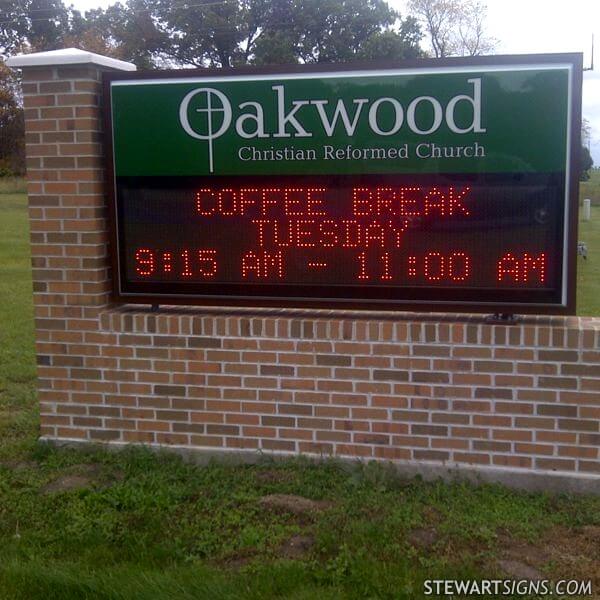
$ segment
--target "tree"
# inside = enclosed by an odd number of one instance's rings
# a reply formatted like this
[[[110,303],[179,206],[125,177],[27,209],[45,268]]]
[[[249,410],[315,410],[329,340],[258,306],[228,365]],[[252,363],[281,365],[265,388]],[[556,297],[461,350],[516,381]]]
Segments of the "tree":
[[[20,105],[18,94],[18,82],[15,73],[0,60],[0,176],[11,175],[22,175],[25,171],[25,155],[23,110]]]
[[[591,124],[587,118],[583,118],[581,128],[581,142],[583,146],[589,147],[591,142],[592,130]]]
[[[422,53],[419,46],[419,42],[422,36],[418,23],[413,18],[409,17],[401,24],[399,31],[388,30],[374,33],[363,43],[356,55],[359,60],[372,60],[409,59],[421,57]]]
[[[69,29],[69,24],[72,11],[65,7],[62,0],[0,0],[0,55],[7,56],[26,49],[34,51],[41,51],[57,49],[63,47],[63,36]]]
[[[487,9],[485,5],[478,0],[409,0],[409,9],[422,23],[425,31],[429,37],[433,54],[437,59],[453,55],[472,56],[488,53],[493,51],[497,43],[495,39],[485,34],[484,26]]]
[[[37,52],[58,49],[63,47],[63,35],[69,31],[69,19],[70,13],[61,0],[30,0],[28,7],[28,15],[29,27],[27,33],[27,39],[33,51]]]
[[[579,181],[586,181],[590,179],[590,175],[589,171],[592,169],[594,162],[589,150],[586,146],[582,146],[580,157],[580,174]]]
[[[212,0],[202,0],[193,4],[174,7],[171,0],[150,0],[148,4],[151,11],[151,18],[157,22],[167,41],[163,49],[163,56],[180,64],[199,67],[206,66],[229,67],[236,63],[236,55],[241,52],[240,45],[246,32],[242,20],[244,16],[249,17],[253,12],[251,2],[245,3],[243,11],[237,0],[217,3]]]
[[[383,58],[406,58],[420,55],[419,42],[422,36],[415,18],[402,19],[382,0],[235,0],[218,2],[204,0],[188,5],[173,6],[171,0],[129,0],[125,5],[117,4],[104,11],[85,13],[89,44],[107,47],[120,54],[119,58],[133,61],[139,66],[161,63],[205,67],[227,67],[248,64],[269,64],[331,62]]]
[[[109,6],[106,10],[98,9],[86,12],[84,17],[77,13],[72,22],[71,31],[67,38],[67,44],[134,63],[140,69],[154,68],[154,56],[165,49],[167,38],[153,19],[153,7],[145,0],[131,0],[125,5],[119,3]]]
[[[319,63],[346,62],[357,58],[368,41],[393,25],[397,19],[397,15],[384,0],[302,0],[296,4],[296,9],[290,28],[295,38],[297,57],[302,63]],[[281,27],[281,23],[275,23],[274,27]]]
[[[472,1],[470,2],[463,2],[463,9],[459,17],[458,32],[459,42],[459,53],[463,56],[475,56],[492,53],[497,45],[497,39],[487,36],[485,32],[485,22],[487,15],[487,6],[478,1]]]
[[[218,0],[196,0],[192,3],[173,4],[172,0],[127,0],[82,14],[58,0],[0,0],[0,55],[9,55],[21,50],[39,51],[72,46],[134,62],[139,68],[181,65],[201,67],[227,67],[246,64],[265,64],[335,62],[362,60],[411,58],[421,55],[419,44],[422,35],[415,17],[403,19],[382,0]]]

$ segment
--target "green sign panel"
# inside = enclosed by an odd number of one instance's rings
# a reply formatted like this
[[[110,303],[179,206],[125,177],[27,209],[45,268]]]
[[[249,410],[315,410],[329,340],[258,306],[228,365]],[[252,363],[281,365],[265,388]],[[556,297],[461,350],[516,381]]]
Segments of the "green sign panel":
[[[113,82],[112,94],[116,175],[208,175],[346,173],[528,172],[564,170],[568,133],[569,69],[564,66],[515,66],[497,70],[465,69],[397,70],[327,74],[274,75],[255,77],[191,77],[180,80],[146,80]]]

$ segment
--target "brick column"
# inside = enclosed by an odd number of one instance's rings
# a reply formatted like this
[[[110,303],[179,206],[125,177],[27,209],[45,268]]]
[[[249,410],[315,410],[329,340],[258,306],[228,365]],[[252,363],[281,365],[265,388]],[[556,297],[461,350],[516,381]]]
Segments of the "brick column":
[[[57,435],[56,426],[73,424],[68,417],[49,414],[56,412],[57,402],[73,402],[71,393],[82,389],[82,382],[76,380],[86,375],[83,363],[86,350],[82,346],[87,332],[98,330],[98,311],[109,303],[110,286],[107,253],[107,237],[102,118],[101,77],[104,70],[135,70],[135,65],[75,49],[68,49],[14,57],[7,62],[10,67],[22,69],[25,116],[28,190],[36,339],[39,382],[39,395],[42,412],[42,434]]]

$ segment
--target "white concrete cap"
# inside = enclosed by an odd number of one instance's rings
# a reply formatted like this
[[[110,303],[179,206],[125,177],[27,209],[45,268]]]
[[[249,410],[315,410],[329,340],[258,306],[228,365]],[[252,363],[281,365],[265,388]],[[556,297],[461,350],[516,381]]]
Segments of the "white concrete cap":
[[[135,71],[136,67],[134,64],[75,48],[67,48],[58,50],[20,55],[9,58],[6,62],[7,66],[14,68],[53,66],[76,65],[91,64],[124,71]]]

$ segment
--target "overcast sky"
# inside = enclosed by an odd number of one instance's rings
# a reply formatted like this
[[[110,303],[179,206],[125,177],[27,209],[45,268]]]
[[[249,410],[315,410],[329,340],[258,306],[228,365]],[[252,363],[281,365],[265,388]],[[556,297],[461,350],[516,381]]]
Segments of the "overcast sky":
[[[585,52],[584,66],[589,67],[591,58],[591,41],[592,33],[596,33],[596,71],[584,73],[583,100],[583,116],[587,118],[592,126],[592,153],[596,165],[600,165],[600,0],[487,0],[488,11],[487,32],[499,41],[496,54],[509,54],[559,52]],[[109,0],[72,0],[75,7],[83,11],[101,6],[105,7],[115,2]],[[406,0],[388,0],[389,4],[405,15]]]

